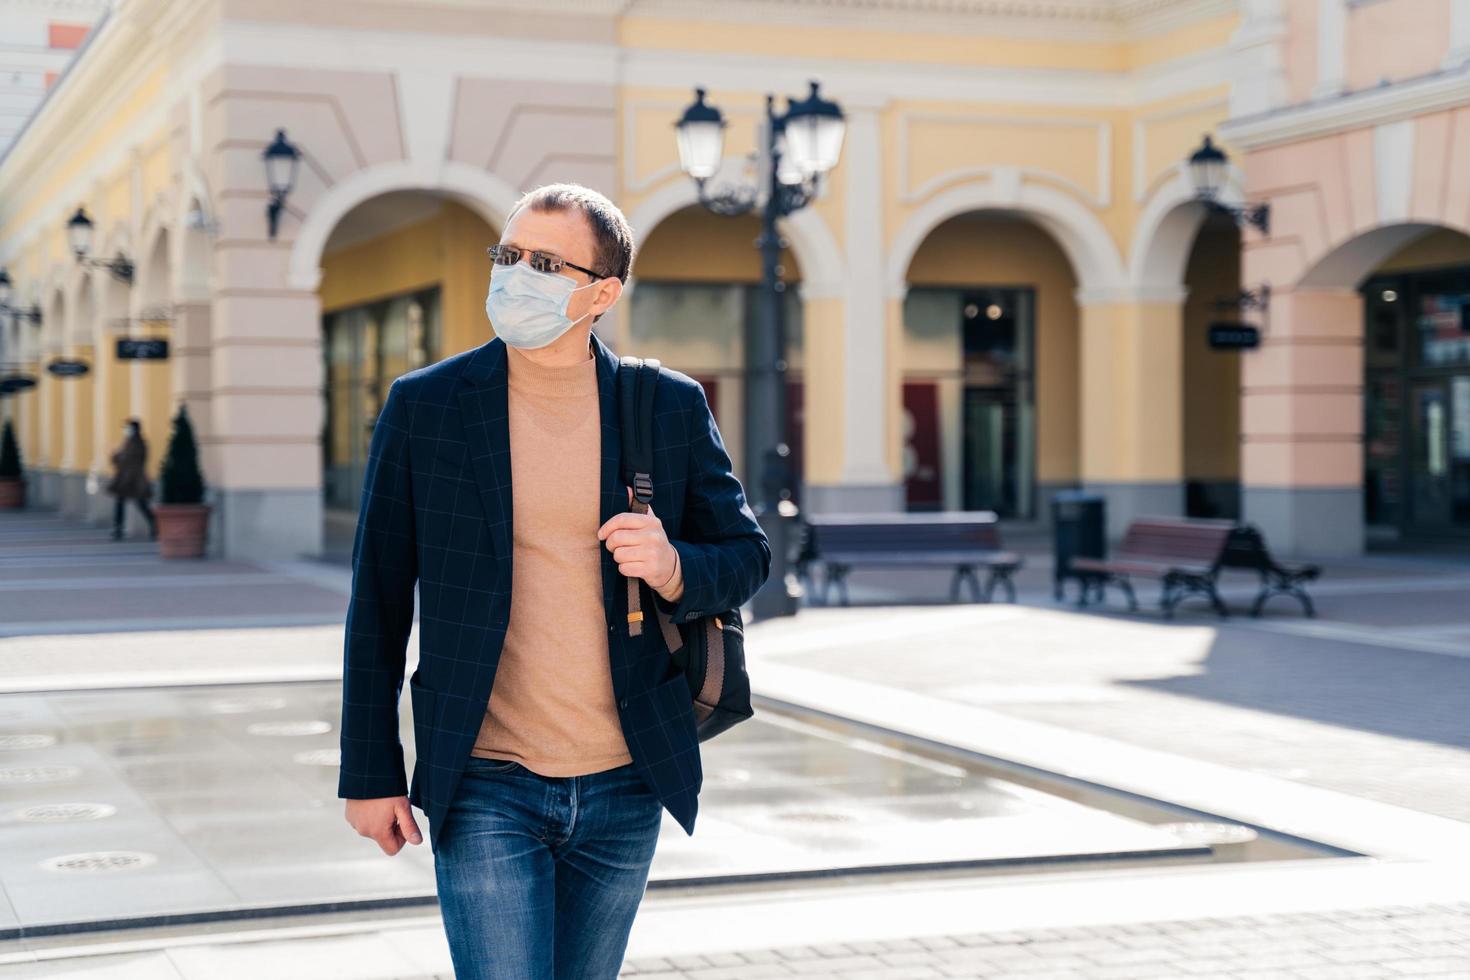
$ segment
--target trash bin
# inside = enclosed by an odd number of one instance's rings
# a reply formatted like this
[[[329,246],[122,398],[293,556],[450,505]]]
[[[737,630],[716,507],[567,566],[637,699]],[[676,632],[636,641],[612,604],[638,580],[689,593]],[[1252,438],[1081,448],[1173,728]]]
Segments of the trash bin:
[[[1059,601],[1063,598],[1064,581],[1070,578],[1081,578],[1071,567],[1071,560],[1076,557],[1105,557],[1105,498],[1097,494],[1080,491],[1061,491],[1052,496],[1052,511],[1054,542],[1054,598]]]

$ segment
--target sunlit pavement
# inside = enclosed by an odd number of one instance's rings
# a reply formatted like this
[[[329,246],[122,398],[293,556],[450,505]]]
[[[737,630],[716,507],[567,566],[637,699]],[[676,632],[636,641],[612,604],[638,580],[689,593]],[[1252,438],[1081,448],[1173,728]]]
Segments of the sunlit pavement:
[[[653,872],[670,881],[714,873],[737,839],[772,867],[817,867],[823,851],[837,867],[938,854],[979,859],[1031,846],[1054,851],[1151,833],[1111,815],[1030,800],[1004,783],[949,773],[899,735],[1103,786],[1360,855],[1230,864],[1080,868],[1035,876],[946,873],[846,884],[796,879],[739,890],[651,889],[630,944],[628,973],[682,977],[843,976],[1216,977],[1470,976],[1470,732],[1463,723],[1470,700],[1470,562],[1378,556],[1331,565],[1314,592],[1322,616],[1308,621],[1284,598],[1260,621],[1185,607],[1172,625],[1150,612],[1085,612],[1052,601],[1045,555],[1031,553],[1019,605],[914,605],[947,592],[945,576],[905,578],[903,596],[882,591],[892,580],[853,574],[854,609],[825,608],[750,628],[751,677],[768,710],[705,748],[706,790],[695,838],[665,834]],[[32,514],[0,516],[0,637],[0,731],[5,769],[26,771],[5,790],[7,847],[0,874],[16,929],[58,909],[75,920],[132,898],[133,915],[173,891],[174,907],[223,908],[319,898],[324,881],[340,898],[424,889],[427,849],[390,861],[342,824],[332,764],[347,573],[339,564],[161,563],[146,542],[107,543],[104,532]],[[448,959],[432,903],[386,911],[172,925],[167,928],[24,935],[0,946],[0,976],[449,976]],[[42,871],[45,858],[108,851],[156,853],[158,864],[107,871]],[[19,811],[48,803],[108,803],[116,812],[84,821],[26,821]],[[1055,831],[1006,842],[957,822],[1005,815]],[[862,722],[865,739],[824,734],[812,710]],[[902,820],[868,836],[887,801],[912,801]],[[72,790],[36,779],[35,769],[77,767]],[[1246,608],[1254,583],[1244,575],[1226,588],[1233,607]]]

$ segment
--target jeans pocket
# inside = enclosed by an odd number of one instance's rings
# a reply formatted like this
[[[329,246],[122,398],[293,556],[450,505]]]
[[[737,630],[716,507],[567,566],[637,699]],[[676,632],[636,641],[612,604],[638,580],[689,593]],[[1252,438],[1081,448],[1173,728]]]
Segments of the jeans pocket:
[[[510,760],[470,756],[467,762],[466,773],[483,773],[487,774],[511,772],[520,767],[520,763],[515,760]]]

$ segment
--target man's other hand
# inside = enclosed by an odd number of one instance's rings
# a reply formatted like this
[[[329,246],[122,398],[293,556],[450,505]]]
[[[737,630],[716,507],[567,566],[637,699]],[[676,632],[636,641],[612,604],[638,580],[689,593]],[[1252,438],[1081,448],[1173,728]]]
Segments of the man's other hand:
[[[407,796],[398,796],[373,799],[350,799],[346,801],[345,816],[347,821],[361,836],[374,839],[386,855],[396,855],[406,843],[421,844],[422,838],[411,811],[411,807]]]

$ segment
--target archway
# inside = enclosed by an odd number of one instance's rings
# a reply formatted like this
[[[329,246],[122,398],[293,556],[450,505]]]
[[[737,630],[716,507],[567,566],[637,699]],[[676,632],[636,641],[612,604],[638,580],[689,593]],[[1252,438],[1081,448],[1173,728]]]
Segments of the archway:
[[[1462,231],[1419,220],[1364,229],[1322,253],[1293,284],[1272,292],[1268,343],[1245,361],[1242,393],[1244,510],[1286,553],[1355,554],[1372,542],[1470,540],[1470,331],[1463,330],[1462,312],[1470,301],[1470,238]]]
[[[654,357],[701,382],[739,478],[755,494],[753,475],[760,475],[765,446],[754,446],[746,436],[749,400],[753,397],[752,366],[771,361],[762,306],[763,290],[759,252],[751,245],[761,230],[758,216],[721,217],[693,203],[668,214],[643,232],[635,260],[634,281],[624,318],[622,345],[631,353]],[[794,247],[786,248],[781,260],[787,348],[787,421],[795,499],[802,501],[807,467],[805,427],[805,344],[804,269]]]
[[[40,468],[37,488],[39,501],[43,506],[59,507],[62,497],[62,440],[65,429],[63,381],[46,368],[64,350],[68,309],[63,283],[58,281],[43,304],[35,369],[39,426],[38,437],[31,452],[32,466]]]
[[[1366,543],[1381,545],[1457,541],[1461,547],[1470,546],[1470,237],[1458,230],[1421,226],[1411,238],[1405,229],[1389,237],[1398,247],[1377,262],[1358,287],[1363,303],[1363,517]]]
[[[93,272],[91,279],[96,308],[90,323],[90,342],[92,349],[93,404],[91,460],[90,468],[104,482],[111,469],[110,455],[120,439],[122,421],[132,414],[131,363],[117,359],[117,339],[127,334],[131,288],[108,274]],[[89,494],[89,512],[92,522],[103,523],[112,521],[112,500],[106,493]],[[116,254],[121,240],[110,243],[113,247],[103,254]]]
[[[905,505],[910,510],[994,510],[1006,519],[1035,519],[1046,489],[1075,485],[1080,478],[1079,326],[1078,277],[1066,247],[1034,216],[1011,209],[991,209],[955,214],[939,223],[914,245],[904,276],[900,350]]]
[[[350,550],[371,433],[390,384],[401,374],[484,343],[492,334],[483,308],[490,267],[484,248],[498,239],[499,231],[484,220],[481,209],[468,209],[453,195],[417,190],[391,190],[360,202],[342,214],[322,242],[318,295],[321,313],[322,426],[321,430],[322,498],[327,551],[339,555]]]
[[[160,227],[142,241],[150,243],[137,268],[129,323],[118,334],[134,338],[165,341],[169,348],[166,358],[136,358],[129,366],[131,414],[139,418],[149,448],[147,470],[150,479],[158,479],[170,434],[174,403],[174,376],[172,359],[177,353],[177,341],[172,335],[174,295],[169,229]]]
[[[1185,516],[1207,518],[1238,518],[1240,514],[1240,398],[1241,354],[1237,350],[1211,348],[1210,325],[1217,321],[1261,324],[1261,314],[1254,310],[1237,310],[1228,306],[1241,292],[1241,231],[1233,217],[1216,211],[1197,223],[1191,240],[1184,244],[1181,364],[1182,380],[1182,468]],[[1180,210],[1204,210],[1198,205],[1182,205]]]
[[[75,297],[68,307],[68,319],[63,328],[62,357],[88,362],[91,369],[84,375],[61,378],[64,426],[62,431],[60,509],[66,516],[84,516],[89,510],[86,473],[92,462],[95,379],[95,361],[92,330],[96,315],[95,281],[93,274],[80,275]]]

